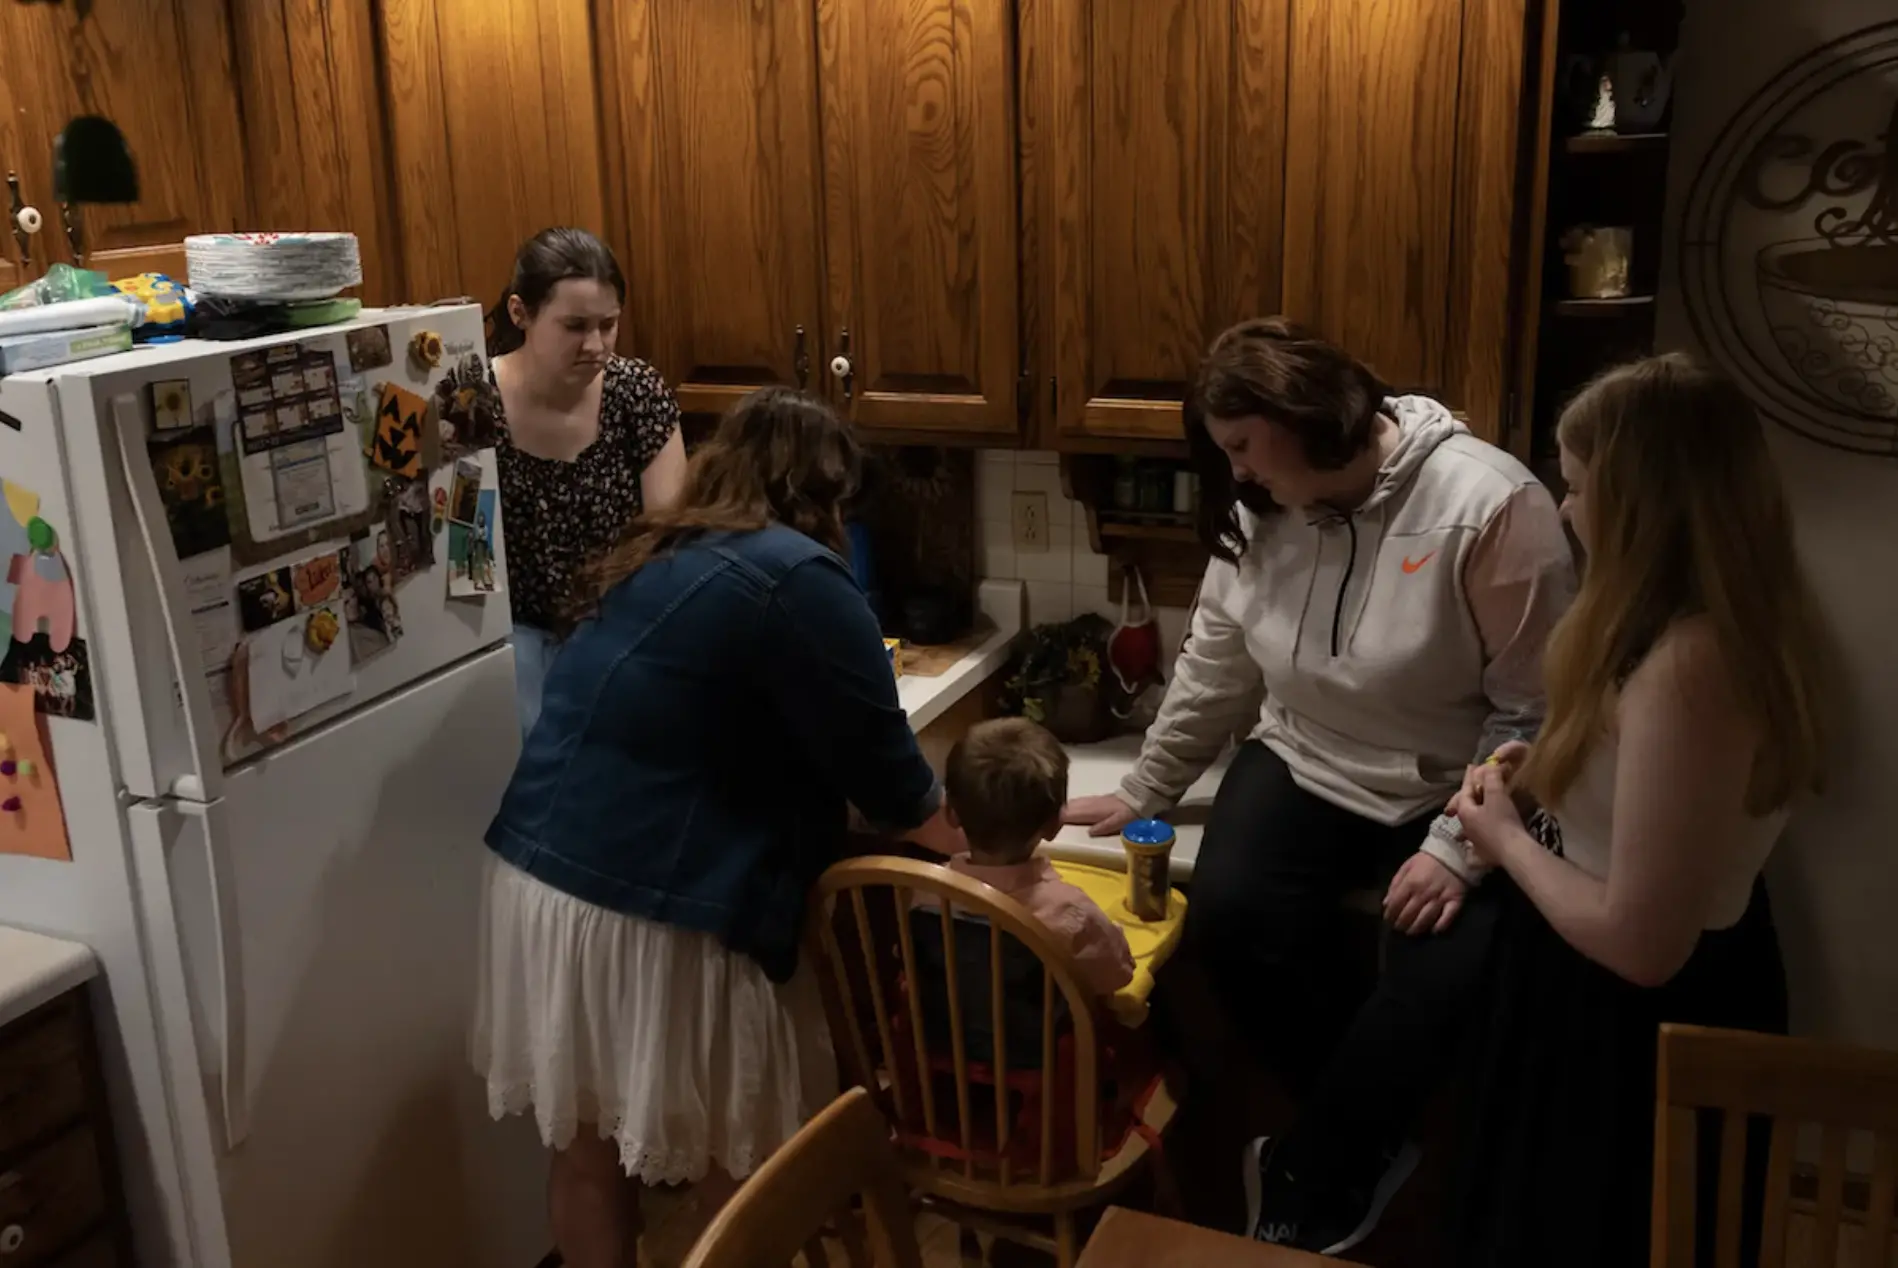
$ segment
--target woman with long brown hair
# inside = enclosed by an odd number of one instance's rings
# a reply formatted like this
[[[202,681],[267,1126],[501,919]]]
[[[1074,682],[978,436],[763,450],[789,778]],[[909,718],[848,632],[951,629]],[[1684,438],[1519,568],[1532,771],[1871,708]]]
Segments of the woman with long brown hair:
[[[494,822],[474,1056],[496,1115],[532,1109],[553,1156],[549,1203],[556,1242],[570,1268],[629,1268],[635,1261],[640,1185],[698,1180],[713,1166],[744,1177],[834,1094],[836,1069],[813,975],[796,955],[809,888],[844,843],[847,802],[872,821],[947,854],[959,838],[940,811],[941,792],[903,713],[877,622],[844,560],[840,506],[856,486],[859,449],[846,426],[816,398],[768,388],[742,399],[689,462],[678,503],[648,513],[595,571],[589,604],[548,673],[542,706]]]
[[[1510,745],[1469,775],[1452,809],[1472,850],[1508,873],[1479,1078],[1481,1092],[1457,1265],[1626,1265],[1646,1259],[1657,1030],[1667,1020],[1783,1033],[1788,1020],[1784,973],[1761,870],[1799,796],[1815,789],[1821,776],[1820,623],[1795,550],[1790,514],[1756,413],[1737,384],[1676,353],[1606,372],[1577,397],[1558,422],[1567,514],[1587,553],[1581,590],[1546,652],[1547,720],[1534,746]]]

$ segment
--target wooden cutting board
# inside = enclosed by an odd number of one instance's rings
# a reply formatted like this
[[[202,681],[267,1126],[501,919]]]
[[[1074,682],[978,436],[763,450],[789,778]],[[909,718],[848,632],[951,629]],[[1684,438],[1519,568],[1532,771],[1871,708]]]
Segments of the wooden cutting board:
[[[978,622],[977,626],[967,635],[950,643],[926,646],[904,643],[901,650],[902,673],[909,676],[928,677],[940,676],[994,634],[995,626],[987,622]]]

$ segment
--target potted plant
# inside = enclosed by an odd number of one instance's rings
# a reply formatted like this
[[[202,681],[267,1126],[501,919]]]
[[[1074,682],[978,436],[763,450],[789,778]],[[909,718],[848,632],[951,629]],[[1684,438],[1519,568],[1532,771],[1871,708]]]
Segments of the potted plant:
[[[1004,704],[1014,712],[1044,726],[1064,743],[1091,743],[1108,737],[1114,724],[1103,684],[1103,668],[1109,624],[1097,614],[1086,614],[1066,622],[1040,625],[1027,632],[1016,655],[1014,670],[1004,682]]]

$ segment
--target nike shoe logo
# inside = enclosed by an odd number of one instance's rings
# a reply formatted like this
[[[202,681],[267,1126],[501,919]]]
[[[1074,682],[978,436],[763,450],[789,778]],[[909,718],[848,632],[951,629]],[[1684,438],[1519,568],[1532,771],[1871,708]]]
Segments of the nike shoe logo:
[[[1402,568],[1405,574],[1412,574],[1418,571],[1432,559],[1437,552],[1432,551],[1419,558],[1414,560],[1407,555],[1402,562]]]

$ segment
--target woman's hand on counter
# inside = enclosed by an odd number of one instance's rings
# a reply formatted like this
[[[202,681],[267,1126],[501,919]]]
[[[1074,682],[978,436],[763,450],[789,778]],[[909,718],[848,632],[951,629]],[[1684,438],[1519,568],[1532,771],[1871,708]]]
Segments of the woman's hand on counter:
[[[1105,837],[1119,834],[1124,827],[1139,817],[1137,811],[1118,796],[1109,794],[1076,798],[1068,802],[1062,812],[1061,821],[1064,825],[1085,826],[1092,837]]]

